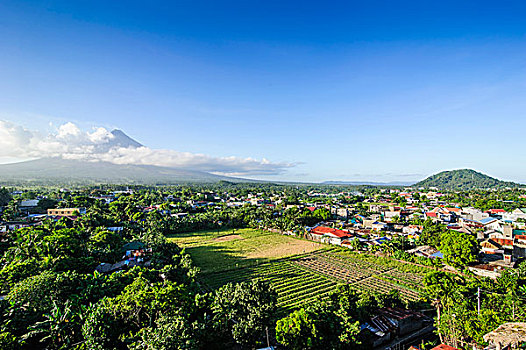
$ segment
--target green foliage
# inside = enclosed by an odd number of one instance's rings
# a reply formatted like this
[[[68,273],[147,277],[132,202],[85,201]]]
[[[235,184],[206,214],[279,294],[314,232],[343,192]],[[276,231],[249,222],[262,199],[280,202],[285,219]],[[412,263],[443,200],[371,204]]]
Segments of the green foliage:
[[[358,251],[358,250],[362,250],[365,246],[365,244],[357,238],[353,238],[355,239],[351,240],[351,245],[352,249]]]
[[[202,345],[202,337],[196,337],[195,331],[194,327],[199,326],[198,322],[190,324],[186,318],[180,315],[172,316],[163,316],[155,321],[155,326],[143,328],[139,333],[140,339],[130,346],[131,349],[138,350],[168,350],[191,349],[200,349]]]
[[[424,296],[430,300],[437,309],[437,318],[435,324],[443,341],[451,343],[461,341],[483,345],[483,335],[493,330],[503,323],[510,322],[526,322],[526,293],[520,288],[526,284],[526,277],[522,272],[523,265],[516,270],[505,270],[497,280],[466,278],[442,272],[435,272],[428,275],[424,280]],[[481,309],[479,314],[477,308],[477,302],[478,288],[480,288]]]
[[[421,235],[419,239],[421,244],[437,247],[440,245],[441,237],[442,233],[447,230],[444,224],[438,223],[434,223],[432,220],[428,219],[423,223],[423,230]]]
[[[13,334],[7,331],[3,331],[5,332],[0,332],[0,348],[4,350],[17,350],[24,345],[24,342]]]
[[[277,294],[268,283],[258,280],[254,280],[250,283],[228,284],[219,289],[216,293],[212,307],[214,313],[215,327],[222,333],[230,331],[234,340],[242,345],[253,345],[257,339],[263,335],[266,327],[270,326],[270,322],[274,314],[276,307]]]
[[[119,233],[105,230],[101,229],[97,229],[90,237],[88,243],[88,249],[97,261],[112,262],[116,261],[120,257],[122,256],[121,249],[125,242],[124,241]]]
[[[114,309],[114,306],[110,299],[104,298],[96,304],[89,307],[85,321],[82,327],[82,332],[86,345],[89,349],[100,350],[122,349],[125,343],[120,339],[121,335],[126,329],[124,323],[116,314],[117,310]]]
[[[16,283],[36,274],[40,271],[39,262],[36,258],[24,259],[17,258],[4,265],[0,272],[0,281],[1,291],[4,293],[8,293],[10,289],[12,289]]]
[[[83,321],[83,312],[79,312],[72,307],[69,299],[62,305],[58,305],[57,301],[53,301],[53,306],[49,314],[44,314],[45,319],[30,326],[30,331],[23,338],[28,338],[37,337],[41,343],[47,344],[47,346],[56,349],[71,349],[76,342],[80,337],[80,327]]]
[[[463,268],[469,263],[477,261],[477,256],[479,248],[479,244],[474,236],[463,232],[451,231],[445,231],[440,236],[440,250],[444,256],[444,262],[449,265],[459,268]]]
[[[312,349],[316,341],[317,331],[314,319],[314,315],[302,308],[294,311],[286,317],[277,321],[276,328],[276,338],[279,343],[292,350]]]
[[[40,211],[45,212],[49,209],[56,207],[57,203],[57,201],[53,199],[47,198],[42,198],[44,199],[40,199],[37,206]]]
[[[12,197],[9,191],[9,190],[4,187],[3,187],[1,188],[0,189],[0,207],[6,206],[12,199]]]
[[[318,300],[307,308],[296,310],[276,322],[276,336],[278,341],[289,349],[294,350],[327,348],[334,349],[369,349],[371,345],[360,331],[360,322],[366,322],[369,318],[380,307],[397,307],[403,303],[396,293],[374,295],[367,293],[361,293],[347,285],[341,285],[330,294],[326,301]]]

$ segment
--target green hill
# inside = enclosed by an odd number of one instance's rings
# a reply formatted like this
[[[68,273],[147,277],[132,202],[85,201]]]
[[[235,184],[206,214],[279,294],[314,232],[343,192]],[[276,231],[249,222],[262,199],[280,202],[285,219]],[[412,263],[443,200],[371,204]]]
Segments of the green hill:
[[[497,179],[470,169],[458,169],[460,170],[444,171],[431,176],[415,184],[414,187],[425,187],[423,188],[435,187],[444,190],[459,190],[480,189],[493,188],[514,187],[518,187],[522,185],[516,183],[503,181]]]

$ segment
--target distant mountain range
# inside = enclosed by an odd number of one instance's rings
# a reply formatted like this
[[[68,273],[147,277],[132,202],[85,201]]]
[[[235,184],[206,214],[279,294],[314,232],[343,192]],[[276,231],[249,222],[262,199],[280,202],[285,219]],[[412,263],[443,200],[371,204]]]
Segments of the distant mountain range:
[[[462,190],[511,187],[512,188],[525,186],[517,183],[502,181],[476,171],[469,169],[460,169],[458,170],[444,171],[429,177],[413,185],[413,187],[425,187],[423,188],[435,187],[444,190]]]
[[[141,184],[145,185],[186,183],[195,182],[216,182],[220,181],[239,182],[264,182],[253,180],[216,175],[201,171],[149,165],[117,164],[108,162],[96,161],[69,160],[60,158],[45,158],[29,161],[0,165],[0,185],[17,184],[99,184],[103,183],[122,184]],[[335,181],[327,181],[320,183],[326,185],[341,185],[358,186],[362,185],[379,186],[408,186],[429,188],[434,187],[444,190],[467,190],[477,188],[493,188],[516,187],[523,186],[516,183],[502,181],[469,169],[459,169],[461,170],[444,171],[429,177],[415,184],[404,182]],[[96,146],[96,153],[105,153],[116,147],[133,148],[143,147],[143,145],[128,136],[120,130],[114,130],[110,133],[114,136],[107,142]]]
[[[114,164],[109,162],[95,161],[69,160],[60,158],[44,158],[35,160],[0,165],[0,184],[98,184],[102,183],[123,184],[142,184],[146,185],[157,184],[171,184],[191,182],[217,182],[223,180],[238,182],[249,182],[250,180],[214,175],[206,172],[149,165]],[[114,130],[110,133],[114,136],[107,142],[97,146],[97,153],[107,152],[113,147],[136,148],[144,146],[128,136],[120,130]]]
[[[216,182],[222,180],[236,180],[229,177],[218,176],[204,172],[146,165],[123,165],[106,162],[94,162],[75,160],[67,160],[59,158],[44,158],[30,161],[0,165],[0,183],[6,184],[15,183],[56,184],[97,184],[101,183],[124,184],[142,184],[146,185],[161,184],[172,184],[190,182]]]

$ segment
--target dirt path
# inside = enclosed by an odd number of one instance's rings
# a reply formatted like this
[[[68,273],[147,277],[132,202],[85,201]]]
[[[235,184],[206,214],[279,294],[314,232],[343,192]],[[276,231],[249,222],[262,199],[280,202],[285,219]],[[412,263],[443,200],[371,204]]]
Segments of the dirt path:
[[[233,235],[227,235],[218,237],[213,239],[214,242],[224,242],[239,239],[243,239],[241,235],[231,234]]]

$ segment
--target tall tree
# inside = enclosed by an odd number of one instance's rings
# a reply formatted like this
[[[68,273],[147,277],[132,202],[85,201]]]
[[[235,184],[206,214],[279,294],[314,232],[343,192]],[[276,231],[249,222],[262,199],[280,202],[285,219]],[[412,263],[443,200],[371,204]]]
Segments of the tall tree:
[[[258,338],[259,340],[264,334],[266,327],[269,327],[276,308],[277,294],[266,281],[254,280],[248,283],[228,284],[219,289],[216,293],[212,308],[217,329],[221,332],[230,332],[234,340],[240,344],[247,346],[253,346]]]
[[[440,237],[440,244],[439,249],[443,254],[445,263],[458,268],[464,267],[469,263],[477,261],[477,256],[479,248],[479,244],[474,236],[463,232],[451,231],[449,230],[442,233]]]

